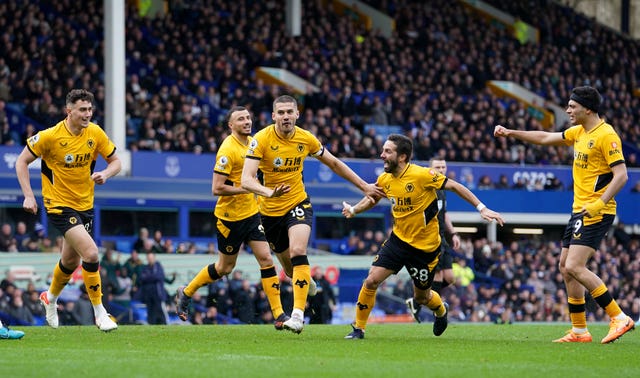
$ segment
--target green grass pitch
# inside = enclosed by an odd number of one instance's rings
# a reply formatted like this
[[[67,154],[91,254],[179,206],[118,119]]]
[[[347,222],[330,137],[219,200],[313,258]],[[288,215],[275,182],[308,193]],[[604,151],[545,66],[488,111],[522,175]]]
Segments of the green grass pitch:
[[[589,344],[555,344],[550,341],[563,335],[568,325],[529,324],[525,325],[451,324],[442,337],[433,336],[430,324],[369,324],[365,340],[346,340],[342,338],[351,330],[348,325],[307,325],[301,334],[275,330],[269,325],[215,326],[122,326],[112,333],[102,333],[94,327],[16,327],[27,334],[22,340],[0,340],[0,377],[152,377],[156,378],[167,377],[350,377],[538,377],[640,377],[640,333],[632,331],[613,344],[601,345],[598,341],[607,333],[607,324],[593,324],[589,326],[595,341]]]

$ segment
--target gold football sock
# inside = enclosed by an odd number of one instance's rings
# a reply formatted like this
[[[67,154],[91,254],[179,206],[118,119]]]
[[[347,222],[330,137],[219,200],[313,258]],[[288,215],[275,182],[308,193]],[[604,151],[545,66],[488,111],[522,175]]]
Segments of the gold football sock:
[[[355,327],[364,330],[367,324],[368,318],[375,304],[376,296],[376,290],[368,289],[363,285],[360,291],[356,305],[356,316]]]
[[[604,283],[598,287],[591,292],[591,294],[594,299],[606,312],[611,318],[615,318],[622,313],[622,310],[617,303],[613,298]]]
[[[189,283],[184,289],[184,294],[188,296],[188,297],[192,297],[199,288],[209,284],[213,282],[220,277],[215,270],[214,264],[210,264],[200,270],[197,274]],[[212,278],[210,272],[212,268],[218,278],[214,279]]]
[[[569,312],[570,318],[573,328],[578,329],[586,329],[587,327],[586,314],[585,297],[579,298],[568,297]]]
[[[426,306],[431,310],[434,312],[435,316],[440,317],[444,316],[446,312],[446,310],[443,304],[443,302],[440,296],[436,291],[432,290],[431,291],[431,298],[428,302]]]
[[[52,280],[50,286],[49,291],[53,296],[57,298],[60,294],[69,281],[73,273],[73,270],[66,269],[62,264],[60,260],[54,267]]]
[[[90,263],[82,262],[82,274],[85,286],[90,300],[93,305],[98,305],[102,303],[102,290],[101,279],[99,269],[99,263]]]
[[[281,302],[280,293],[280,282],[276,272],[274,265],[265,268],[261,268],[261,281],[263,289],[266,295],[271,308],[272,313],[275,319],[279,316],[284,313]]]
[[[307,298],[309,289],[309,283],[311,279],[310,268],[309,264],[303,264],[299,265],[293,265],[293,275],[292,279],[293,293],[294,300],[293,307],[295,309],[299,309],[303,311],[306,307]]]

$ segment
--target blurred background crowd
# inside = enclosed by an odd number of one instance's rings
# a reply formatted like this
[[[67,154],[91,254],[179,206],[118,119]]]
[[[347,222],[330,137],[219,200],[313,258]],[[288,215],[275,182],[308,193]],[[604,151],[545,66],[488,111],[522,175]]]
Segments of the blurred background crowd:
[[[233,105],[247,106],[254,116],[256,130],[270,124],[272,99],[289,90],[255,79],[255,68],[262,66],[285,68],[320,88],[319,92],[296,95],[303,110],[298,125],[311,131],[338,157],[377,159],[384,139],[370,125],[391,125],[415,140],[415,159],[426,160],[437,157],[456,162],[550,165],[571,165],[572,149],[525,145],[511,139],[495,139],[491,133],[496,123],[527,130],[543,129],[538,116],[522,104],[496,96],[484,86],[487,80],[512,80],[563,108],[574,85],[594,85],[604,97],[601,115],[615,126],[627,148],[627,167],[640,167],[637,157],[640,146],[640,101],[633,91],[640,86],[639,43],[552,1],[486,1],[540,29],[539,44],[522,44],[504,28],[488,23],[457,1],[370,0],[366,3],[395,18],[397,27],[390,39],[367,29],[350,17],[336,15],[322,0],[302,1],[302,35],[287,35],[283,1],[205,1],[169,1],[170,13],[159,18],[141,17],[131,5],[127,8],[126,31],[127,87],[127,145],[130,150],[168,151],[213,154],[229,132],[219,116]],[[94,122],[104,125],[104,14],[102,2],[7,0],[0,3],[0,97],[0,145],[23,145],[29,136],[62,120],[65,94],[72,88],[89,88],[96,96]],[[456,257],[458,281],[444,292],[454,318],[463,321],[568,321],[565,290],[557,267],[558,241],[538,237],[506,245],[468,238]],[[640,314],[640,259],[637,237],[617,227],[604,242],[589,266],[607,283],[623,309],[636,319]],[[248,303],[246,299],[234,299],[231,277],[199,300],[194,322],[266,322],[265,302],[258,285],[243,283],[252,294],[252,319],[241,319],[231,303]],[[2,224],[0,251],[58,252],[61,240],[50,240],[38,227],[27,231],[24,224]],[[23,292],[7,277],[0,292],[0,310],[28,324],[42,314],[33,285]],[[347,236],[342,246],[345,254],[373,254],[386,234],[382,229]],[[571,190],[570,183],[557,182],[541,187],[525,182],[510,185],[481,178],[467,185],[476,189]],[[395,299],[409,296],[401,281],[386,288],[378,305],[388,313],[404,312]],[[110,269],[108,261],[103,260],[105,275],[112,283],[129,276],[133,292],[138,284],[130,268]],[[152,253],[189,252],[189,245],[158,249]],[[590,301],[589,317],[603,321],[604,314]],[[24,120],[18,128],[10,126],[9,117],[16,114]],[[117,296],[132,297],[117,290],[106,295],[117,305]],[[136,251],[144,255],[154,244],[137,246]],[[640,183],[629,183],[625,190],[640,191]],[[229,299],[216,297],[220,290],[229,292]]]

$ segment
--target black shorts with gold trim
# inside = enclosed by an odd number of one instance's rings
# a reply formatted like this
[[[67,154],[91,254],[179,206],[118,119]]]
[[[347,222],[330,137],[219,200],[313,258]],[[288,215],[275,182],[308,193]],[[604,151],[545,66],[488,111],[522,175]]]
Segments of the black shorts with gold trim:
[[[594,223],[589,221],[593,219],[587,219],[578,213],[573,213],[565,229],[562,240],[562,247],[567,248],[571,245],[581,245],[588,246],[596,250],[600,247],[600,244],[606,234],[610,229],[616,215],[606,214],[601,215],[601,220]]]
[[[438,263],[441,247],[439,246],[435,251],[427,252],[416,248],[401,240],[392,232],[388,239],[384,241],[379,252],[374,258],[372,265],[392,270],[396,274],[405,266],[416,287],[425,290],[431,287],[434,276],[434,271]]]
[[[276,253],[281,253],[289,248],[289,244],[288,229],[293,226],[299,224],[305,224],[311,227],[313,219],[313,209],[309,198],[301,202],[284,215],[280,216],[268,216],[262,215],[262,223],[264,226],[266,236],[272,250]]]
[[[60,213],[47,213],[47,218],[56,229],[64,236],[68,230],[78,225],[82,225],[90,235],[92,235],[93,229],[94,210],[92,209],[84,211],[78,211],[68,207],[60,207],[55,209],[61,211]]]
[[[218,246],[220,252],[227,255],[234,255],[238,253],[242,244],[251,241],[266,241],[264,229],[261,223],[261,216],[257,213],[252,216],[238,221],[227,221],[220,219],[217,220],[216,227]]]

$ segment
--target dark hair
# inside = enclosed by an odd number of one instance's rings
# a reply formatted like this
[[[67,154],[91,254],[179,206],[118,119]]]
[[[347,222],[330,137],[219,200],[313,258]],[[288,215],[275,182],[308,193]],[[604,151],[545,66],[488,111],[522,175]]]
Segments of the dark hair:
[[[396,149],[398,156],[403,154],[407,156],[407,162],[411,161],[412,156],[413,146],[411,139],[403,135],[399,134],[390,134],[386,139],[396,144]]]
[[[274,100],[273,104],[273,108],[275,111],[275,105],[278,103],[293,103],[296,108],[297,108],[297,103],[296,99],[291,96],[287,95],[282,95],[280,96]]]
[[[66,105],[72,105],[81,100],[87,101],[93,104],[94,100],[94,95],[89,91],[82,89],[73,89],[67,94],[66,99]]]
[[[243,106],[233,106],[227,113],[224,119],[224,123],[225,125],[229,123],[232,115],[234,112],[243,111],[247,110],[247,108]]]
[[[602,98],[598,91],[594,88],[589,86],[581,86],[573,88],[570,99],[580,104],[586,108],[591,110],[597,113],[602,102]]]

